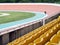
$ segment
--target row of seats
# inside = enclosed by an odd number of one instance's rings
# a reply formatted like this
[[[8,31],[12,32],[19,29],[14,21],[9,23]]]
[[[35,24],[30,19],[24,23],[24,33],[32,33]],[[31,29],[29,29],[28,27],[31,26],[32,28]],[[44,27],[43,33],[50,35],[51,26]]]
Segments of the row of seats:
[[[50,41],[45,44],[46,45],[60,45],[60,30],[56,33],[58,34],[54,34],[51,38]],[[31,43],[28,45],[35,45],[37,44]],[[40,43],[40,45],[41,45],[41,44]]]
[[[36,45],[44,45],[51,37],[52,36],[60,29],[60,23],[58,24],[57,24],[53,27],[47,31],[38,38],[33,41],[33,45],[35,44]],[[29,45],[30,45],[30,44],[29,43]]]
[[[45,44],[46,45],[60,45],[60,30],[56,33],[58,34],[53,35],[50,40],[50,41]]]
[[[16,40],[13,41],[7,44],[8,45],[35,45],[33,44],[37,45],[37,43],[39,40],[41,38],[40,42],[41,41],[43,40],[44,41],[43,39],[45,39],[47,40],[45,41],[50,40],[46,38],[48,38],[49,38],[58,31],[60,27],[59,28],[60,24],[60,17],[56,19],[55,19],[52,21],[48,23],[43,26],[40,27],[29,33],[24,35],[24,36],[21,37],[16,39]],[[46,36],[48,37],[44,38],[41,37],[44,37]],[[49,35],[50,35],[50,36],[49,37]],[[34,43],[31,43],[32,42]],[[42,43],[43,43],[44,42],[42,42]],[[40,45],[40,44],[39,43],[39,45]]]

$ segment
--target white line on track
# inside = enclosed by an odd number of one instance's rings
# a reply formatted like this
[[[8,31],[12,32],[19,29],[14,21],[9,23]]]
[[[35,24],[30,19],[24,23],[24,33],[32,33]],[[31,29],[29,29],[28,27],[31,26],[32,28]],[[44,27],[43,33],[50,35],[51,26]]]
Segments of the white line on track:
[[[60,4],[52,3],[0,3],[0,5],[51,5],[56,6],[60,6]]]

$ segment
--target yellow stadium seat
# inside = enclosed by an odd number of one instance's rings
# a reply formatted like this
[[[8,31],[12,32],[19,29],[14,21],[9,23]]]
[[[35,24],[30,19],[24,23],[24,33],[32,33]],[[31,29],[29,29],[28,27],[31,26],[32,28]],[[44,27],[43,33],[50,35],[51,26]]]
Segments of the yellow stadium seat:
[[[56,34],[50,39],[50,42],[54,43],[58,43],[60,40],[59,36]]]
[[[52,45],[50,44],[52,43],[48,42],[44,45]]]
[[[37,45],[43,45],[45,41],[44,42],[44,38],[36,38],[38,39],[34,40],[34,44]]]
[[[26,40],[22,42],[15,45],[26,45],[25,42],[26,44]]]
[[[31,44],[27,44],[30,45],[34,45],[34,43],[29,43]]]
[[[57,33],[57,35],[60,35],[60,29]]]
[[[45,43],[49,38],[47,37],[49,37],[49,33],[44,33],[44,34],[40,36],[40,37],[35,40],[34,41],[35,44],[38,45],[40,44],[41,45]]]
[[[32,41],[32,39],[34,39],[32,36],[27,39],[19,43],[19,45],[26,45]]]
[[[45,45],[56,45],[56,43],[47,42]]]
[[[60,16],[56,19],[58,19],[59,22],[60,20]]]

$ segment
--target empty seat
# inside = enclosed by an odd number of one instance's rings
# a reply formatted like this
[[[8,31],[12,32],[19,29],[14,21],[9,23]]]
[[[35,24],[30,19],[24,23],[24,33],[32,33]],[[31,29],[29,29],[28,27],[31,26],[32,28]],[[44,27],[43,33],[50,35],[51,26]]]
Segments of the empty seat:
[[[57,35],[60,35],[60,29],[57,33]]]
[[[34,45],[34,43],[29,43],[31,44],[27,44],[30,45]]]
[[[50,39],[50,42],[54,43],[58,43],[60,40],[59,36],[56,34]]]
[[[34,39],[34,44],[39,45],[44,45],[44,44],[49,38],[49,33],[46,33],[40,36],[40,37],[35,40]]]
[[[55,43],[47,42],[45,45],[58,45]]]
[[[48,42],[44,45],[52,45],[50,44],[52,43]]]

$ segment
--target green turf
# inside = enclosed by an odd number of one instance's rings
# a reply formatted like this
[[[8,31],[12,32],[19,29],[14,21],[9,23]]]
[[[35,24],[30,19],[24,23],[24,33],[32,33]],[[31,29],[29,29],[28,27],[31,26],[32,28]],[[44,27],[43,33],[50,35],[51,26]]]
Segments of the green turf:
[[[36,15],[34,13],[26,12],[15,12],[11,11],[13,12],[9,11],[4,11],[6,12],[2,11],[2,12],[0,10],[0,13],[8,13],[11,15],[5,16],[0,16],[0,24],[4,23],[8,23],[9,22],[21,20],[33,17],[34,16]],[[1,15],[2,14],[0,14],[0,15]]]

